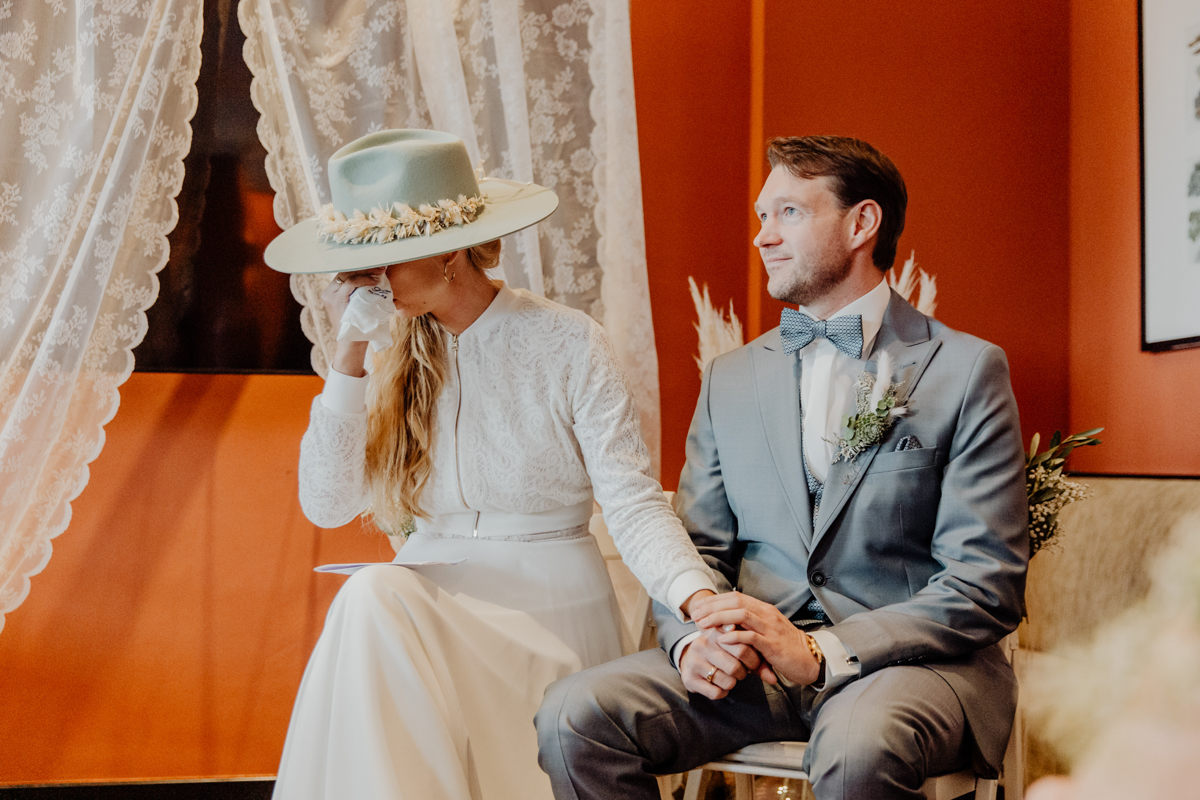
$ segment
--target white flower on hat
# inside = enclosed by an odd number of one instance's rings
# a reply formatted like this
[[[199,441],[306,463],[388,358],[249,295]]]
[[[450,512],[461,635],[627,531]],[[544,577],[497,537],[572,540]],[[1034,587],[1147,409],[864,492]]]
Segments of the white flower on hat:
[[[357,209],[349,220],[331,204],[324,205],[318,219],[318,240],[346,244],[380,244],[414,236],[430,235],[457,225],[464,225],[474,221],[486,206],[482,196],[467,197],[461,194],[457,201],[447,199],[439,200],[436,206],[422,204],[417,212],[403,203],[395,203],[388,209],[376,208],[368,215]]]

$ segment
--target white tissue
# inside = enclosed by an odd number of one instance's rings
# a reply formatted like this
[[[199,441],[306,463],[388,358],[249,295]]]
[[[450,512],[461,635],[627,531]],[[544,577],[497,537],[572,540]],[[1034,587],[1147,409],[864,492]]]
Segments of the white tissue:
[[[391,345],[390,323],[395,313],[390,286],[385,275],[381,275],[377,286],[359,287],[351,294],[348,305],[342,317],[339,332],[337,337],[338,341],[369,341],[371,351],[378,351]]]

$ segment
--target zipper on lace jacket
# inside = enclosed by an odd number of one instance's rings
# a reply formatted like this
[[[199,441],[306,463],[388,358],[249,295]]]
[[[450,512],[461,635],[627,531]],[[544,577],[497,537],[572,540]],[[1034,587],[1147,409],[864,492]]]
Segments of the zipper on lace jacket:
[[[455,468],[457,486],[461,503],[469,510],[462,488],[458,441],[458,430],[463,394],[463,389],[458,358],[458,336],[453,334],[451,346],[458,389],[458,398],[453,433]],[[480,516],[480,512],[476,510],[473,528],[473,538],[478,538],[478,527]]]

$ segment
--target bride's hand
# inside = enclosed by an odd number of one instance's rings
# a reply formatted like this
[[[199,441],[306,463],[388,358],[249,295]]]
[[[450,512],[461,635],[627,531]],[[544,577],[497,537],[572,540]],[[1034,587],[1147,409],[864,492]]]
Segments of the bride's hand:
[[[322,293],[322,299],[332,327],[335,331],[339,329],[342,316],[349,303],[350,296],[357,288],[377,285],[380,277],[385,271],[384,267],[345,273],[336,274]]]
[[[335,335],[339,331],[342,317],[349,303],[350,295],[358,288],[377,285],[380,277],[385,271],[384,267],[345,273],[337,273],[322,293],[322,299]],[[365,375],[364,363],[367,351],[367,342],[337,341],[331,365],[337,372],[354,377],[361,377]]]

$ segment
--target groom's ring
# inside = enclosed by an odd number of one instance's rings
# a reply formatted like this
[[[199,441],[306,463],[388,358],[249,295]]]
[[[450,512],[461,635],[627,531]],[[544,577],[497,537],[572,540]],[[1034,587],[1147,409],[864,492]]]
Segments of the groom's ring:
[[[715,674],[718,670],[718,669],[714,664],[705,676],[705,680],[711,684],[713,683],[713,678]]]

